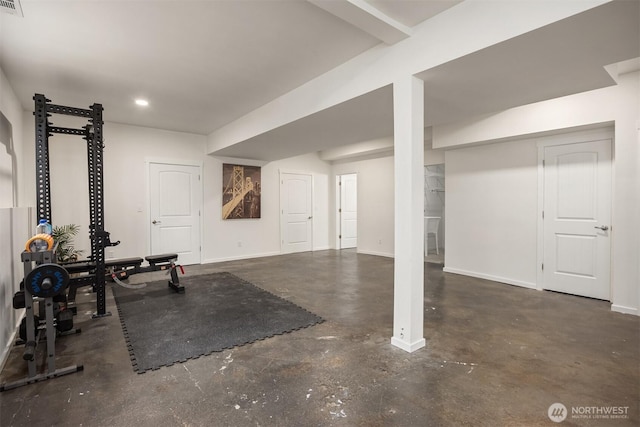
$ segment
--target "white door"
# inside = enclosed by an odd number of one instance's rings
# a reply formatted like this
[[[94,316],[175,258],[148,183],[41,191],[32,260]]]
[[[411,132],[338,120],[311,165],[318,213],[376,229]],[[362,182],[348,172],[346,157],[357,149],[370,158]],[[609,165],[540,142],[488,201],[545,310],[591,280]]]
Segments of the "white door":
[[[611,139],[597,141],[545,147],[544,152],[544,214],[543,224],[544,232],[543,277],[544,289],[607,300],[610,300],[610,250],[611,226]]]
[[[340,249],[351,248],[357,247],[357,174],[340,175],[340,181],[339,185],[340,197],[339,215],[340,219],[339,246]]]
[[[154,163],[150,163],[150,221],[151,251],[152,255],[167,253],[175,253],[179,254],[178,263],[185,265],[201,263],[200,220],[201,192],[200,166]]]
[[[281,176],[280,200],[281,212],[281,233],[282,253],[288,253],[310,251],[312,250],[312,179],[311,175],[302,174],[282,173]]]

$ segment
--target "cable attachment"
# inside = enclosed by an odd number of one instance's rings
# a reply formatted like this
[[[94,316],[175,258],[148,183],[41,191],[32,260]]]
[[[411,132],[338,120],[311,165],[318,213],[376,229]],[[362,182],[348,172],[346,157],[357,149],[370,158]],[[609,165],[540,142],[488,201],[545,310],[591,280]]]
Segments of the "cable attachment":
[[[121,286],[125,288],[132,289],[140,289],[146,287],[147,285],[146,283],[142,283],[137,285],[128,284],[123,282],[117,277],[116,273],[112,273],[111,276],[114,282]]]

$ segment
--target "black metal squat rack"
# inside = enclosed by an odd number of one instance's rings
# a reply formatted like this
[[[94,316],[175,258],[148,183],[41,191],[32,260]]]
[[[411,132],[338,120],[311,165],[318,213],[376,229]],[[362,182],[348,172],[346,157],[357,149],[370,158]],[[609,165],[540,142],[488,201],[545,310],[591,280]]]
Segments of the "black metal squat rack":
[[[49,154],[49,137],[56,133],[61,134],[82,136],[87,142],[88,180],[89,185],[91,258],[95,265],[94,287],[97,294],[97,311],[93,316],[100,317],[110,315],[106,311],[105,276],[106,271],[105,260],[105,247],[111,245],[108,234],[104,228],[103,141],[103,132],[102,105],[95,103],[87,109],[76,108],[52,104],[43,94],[34,94],[35,107],[34,112],[35,118],[36,196],[37,216],[36,220],[46,219],[52,224]],[[88,118],[88,124],[79,129],[52,126],[48,119],[52,114],[60,114]]]

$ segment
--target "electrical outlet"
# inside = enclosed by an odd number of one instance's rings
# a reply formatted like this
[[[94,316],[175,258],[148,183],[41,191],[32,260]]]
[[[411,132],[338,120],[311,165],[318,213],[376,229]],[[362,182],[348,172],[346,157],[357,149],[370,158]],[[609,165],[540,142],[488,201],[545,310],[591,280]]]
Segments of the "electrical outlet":
[[[242,247],[242,242],[240,241],[238,241],[237,244],[238,247]]]
[[[378,244],[382,244],[382,241],[380,240],[378,240]]]

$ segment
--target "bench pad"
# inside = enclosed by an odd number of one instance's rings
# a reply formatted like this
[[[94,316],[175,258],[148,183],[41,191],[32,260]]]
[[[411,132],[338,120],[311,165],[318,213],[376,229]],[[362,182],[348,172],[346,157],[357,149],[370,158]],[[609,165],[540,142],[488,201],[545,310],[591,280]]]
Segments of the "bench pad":
[[[105,260],[105,267],[125,267],[138,266],[142,264],[143,260],[142,258],[137,257],[135,258],[117,259]]]
[[[69,274],[78,273],[89,272],[95,269],[96,267],[95,263],[90,261],[83,262],[78,262],[67,264],[60,264]]]
[[[178,254],[161,254],[157,255],[151,255],[144,258],[150,263],[148,264],[156,264],[167,263],[178,258]]]

